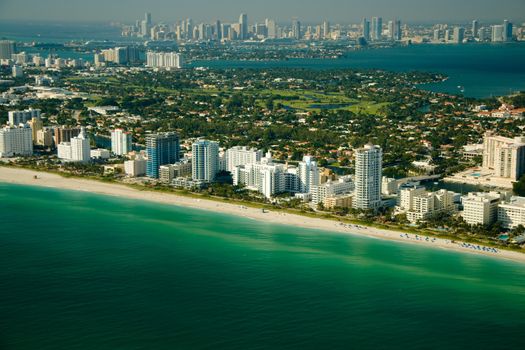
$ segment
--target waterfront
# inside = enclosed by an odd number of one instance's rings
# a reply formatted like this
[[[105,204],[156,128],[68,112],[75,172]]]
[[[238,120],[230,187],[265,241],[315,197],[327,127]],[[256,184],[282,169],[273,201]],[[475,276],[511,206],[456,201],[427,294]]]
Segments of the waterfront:
[[[522,63],[525,59],[525,44],[519,43],[502,45],[482,44],[450,45],[414,45],[407,47],[362,50],[349,52],[345,57],[338,59],[293,59],[282,61],[198,61],[192,63],[192,67],[203,66],[213,68],[276,68],[335,69],[347,68],[358,69],[379,69],[391,71],[418,71],[440,73],[446,74],[450,78],[443,82],[419,86],[422,88],[438,92],[445,92],[457,94],[461,93],[459,86],[464,88],[464,96],[480,98],[493,96],[506,95],[515,91],[525,90],[525,68]]]
[[[7,349],[76,349],[153,348],[157,349],[188,348],[347,348],[348,344],[361,348],[382,348],[388,338],[388,348],[426,347],[429,343],[438,348],[461,349],[475,342],[480,349],[521,347],[521,330],[525,324],[522,316],[525,311],[525,273],[522,264],[492,258],[378,240],[269,224],[213,213],[74,192],[0,184],[0,217],[3,229],[0,238],[1,287],[0,296],[2,346]]]

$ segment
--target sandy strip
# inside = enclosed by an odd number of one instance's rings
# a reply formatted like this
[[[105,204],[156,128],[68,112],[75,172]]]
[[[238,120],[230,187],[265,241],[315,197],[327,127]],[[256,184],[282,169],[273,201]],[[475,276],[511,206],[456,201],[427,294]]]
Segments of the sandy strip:
[[[137,190],[123,185],[113,184],[75,178],[64,178],[59,175],[16,168],[0,167],[0,182],[25,185],[48,187],[69,190],[83,191],[93,193],[127,198],[193,208],[229,214],[276,224],[289,225],[334,232],[373,237],[383,239],[424,245],[439,248],[492,256],[521,262],[525,262],[525,254],[517,252],[502,250],[494,252],[479,250],[472,247],[465,247],[445,239],[423,237],[412,234],[405,234],[395,231],[339,223],[334,221],[307,217],[279,212],[268,212],[264,213],[259,209],[202,199],[197,199],[170,194]],[[35,174],[39,179],[34,179]]]

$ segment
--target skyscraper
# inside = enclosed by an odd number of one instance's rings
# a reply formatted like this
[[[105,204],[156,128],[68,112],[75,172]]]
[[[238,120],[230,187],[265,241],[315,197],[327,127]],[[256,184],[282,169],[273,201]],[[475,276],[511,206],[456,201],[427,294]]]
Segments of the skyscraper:
[[[199,140],[192,145],[192,179],[202,181],[213,182],[219,170],[219,146],[217,142],[205,140]]]
[[[292,37],[297,40],[301,39],[302,38],[301,27],[301,22],[297,19],[293,19],[292,22]]]
[[[239,20],[239,24],[240,28],[239,37],[240,40],[244,40],[248,39],[248,18],[246,14],[241,14]]]
[[[320,175],[319,170],[317,166],[317,162],[314,161],[313,157],[309,156],[303,157],[303,161],[299,163],[297,176],[299,177],[299,192],[304,193],[309,193],[314,186],[318,186],[320,182]]]
[[[16,53],[16,46],[14,41],[6,40],[0,40],[0,59],[11,59],[11,56]]]
[[[477,38],[478,36],[479,27],[479,23],[478,20],[473,20],[472,23],[472,27],[471,32],[472,30],[472,36],[473,38]]]
[[[147,177],[158,179],[159,175],[159,167],[162,165],[175,163],[179,161],[179,155],[180,151],[179,138],[177,134],[173,132],[169,132],[167,133],[154,134],[146,137],[146,149],[148,157],[147,168]]]
[[[389,39],[391,40],[395,40],[395,34],[394,21],[389,21],[388,24],[388,31]]]
[[[401,41],[402,40],[402,36],[401,21],[399,20],[395,20],[394,25],[394,40],[399,41]]]
[[[132,137],[130,133],[125,131],[121,129],[116,129],[111,132],[111,143],[112,153],[116,155],[124,155],[128,153],[132,150]]]
[[[512,41],[513,35],[512,33],[513,29],[513,24],[508,21],[509,20],[504,20],[503,27],[503,34],[502,32],[503,37],[502,40],[506,42],[511,41]]]
[[[273,39],[277,38],[277,29],[275,21],[270,19],[266,19],[265,23],[267,28],[267,37],[271,39]]]
[[[365,40],[369,41],[370,39],[370,22],[365,18],[363,18],[362,25],[362,35]]]
[[[381,197],[382,175],[382,152],[381,147],[371,144],[367,144],[363,148],[356,150],[355,173],[355,197],[353,203],[354,209],[361,209],[365,210],[370,209],[378,209],[382,204]]]
[[[382,18],[380,17],[373,17],[372,20],[372,40],[377,40],[375,41],[381,40],[382,36]]]
[[[326,40],[327,39],[330,37],[330,23],[328,21],[324,21],[323,26],[323,36]]]
[[[84,128],[82,127],[79,135],[75,137],[71,138],[71,161],[78,162],[85,162],[83,163],[89,162],[91,158],[90,155],[90,142],[88,136],[87,136]]]
[[[463,43],[464,37],[465,29],[461,27],[455,27],[453,33],[453,42],[457,44],[459,44]]]
[[[215,22],[214,31],[214,36],[216,40],[221,41],[223,37],[222,31],[222,27],[220,19]]]

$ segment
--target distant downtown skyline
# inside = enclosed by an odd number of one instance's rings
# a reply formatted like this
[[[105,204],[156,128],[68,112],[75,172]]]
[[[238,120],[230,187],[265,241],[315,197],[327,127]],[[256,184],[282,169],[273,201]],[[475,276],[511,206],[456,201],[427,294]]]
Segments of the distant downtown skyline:
[[[517,24],[525,20],[525,4],[524,0],[477,1],[475,5],[453,0],[432,1],[428,0],[399,0],[395,1],[385,0],[366,1],[344,0],[326,0],[322,2],[310,0],[302,0],[280,1],[276,0],[256,1],[225,0],[223,1],[197,0],[191,2],[176,0],[156,0],[146,1],[132,0],[111,2],[99,0],[83,1],[73,0],[66,2],[59,0],[1,0],[0,5],[0,20],[19,20],[23,19],[36,20],[91,21],[132,21],[146,11],[152,12],[159,21],[172,22],[182,18],[190,17],[197,21],[211,21],[215,19],[234,22],[237,13],[247,13],[254,22],[268,17],[280,21],[288,21],[293,17],[299,18],[305,23],[326,20],[343,23],[358,23],[362,17],[381,16],[387,18],[398,18],[406,22],[458,22],[475,18],[485,21],[497,21],[505,17]]]

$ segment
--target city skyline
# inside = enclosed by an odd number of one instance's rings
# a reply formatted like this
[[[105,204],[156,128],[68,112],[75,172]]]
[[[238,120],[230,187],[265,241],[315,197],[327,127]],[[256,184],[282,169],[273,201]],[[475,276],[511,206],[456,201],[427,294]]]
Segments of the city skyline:
[[[449,0],[444,0],[438,3],[429,1],[400,0],[394,3],[384,0],[377,0],[366,4],[356,1],[329,0],[322,3],[311,1],[289,1],[284,4],[275,0],[270,0],[263,3],[242,3],[236,0],[228,0],[218,3],[207,0],[199,0],[190,4],[178,1],[156,0],[146,3],[135,0],[127,0],[127,6],[123,7],[121,1],[117,4],[109,4],[100,0],[94,0],[88,3],[71,1],[66,4],[57,0],[43,2],[32,0],[4,0],[0,6],[0,19],[19,20],[34,20],[53,21],[57,20],[78,21],[132,21],[146,12],[152,12],[155,21],[173,22],[189,16],[197,21],[209,21],[215,19],[234,22],[238,20],[239,13],[247,13],[249,23],[260,21],[267,17],[280,21],[288,21],[295,16],[305,22],[327,20],[343,23],[358,23],[362,17],[381,16],[385,18],[399,18],[405,21],[420,22],[463,21],[474,18],[486,21],[492,21],[504,18],[517,22],[525,20],[525,16],[517,17],[517,14],[525,13],[523,1],[518,0],[503,0],[497,3],[486,1],[480,2],[474,7]]]

